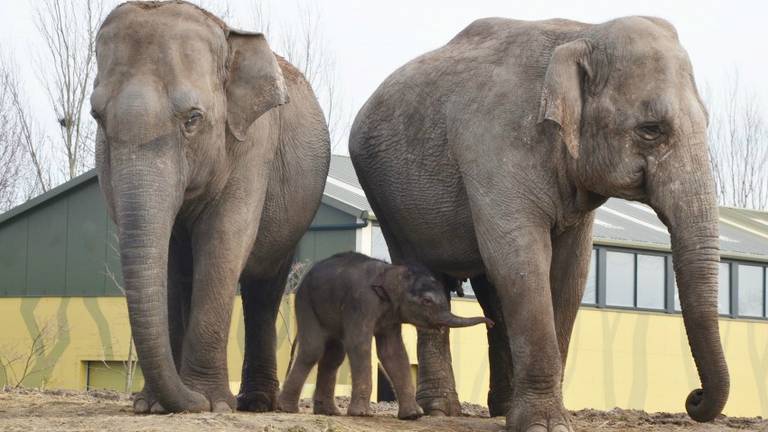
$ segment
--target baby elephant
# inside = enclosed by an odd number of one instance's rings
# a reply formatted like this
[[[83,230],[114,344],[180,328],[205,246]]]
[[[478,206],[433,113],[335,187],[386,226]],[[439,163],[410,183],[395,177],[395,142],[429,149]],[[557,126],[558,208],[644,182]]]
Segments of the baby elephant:
[[[349,252],[336,255],[319,262],[307,273],[296,292],[295,307],[298,330],[297,339],[298,351],[278,401],[279,410],[297,413],[301,389],[312,367],[319,362],[314,399],[314,414],[336,415],[340,414],[334,402],[334,392],[337,370],[347,353],[349,357],[352,375],[352,394],[347,414],[353,416],[369,416],[369,401],[372,389],[371,352],[371,339],[375,335],[378,356],[393,385],[399,404],[398,418],[403,419],[416,419],[423,414],[415,399],[415,392],[411,379],[409,363],[401,335],[401,323],[409,323],[422,328],[463,327],[484,323],[491,327],[493,322],[483,317],[465,318],[452,315],[445,289],[426,269],[400,265],[394,265],[359,254]]]

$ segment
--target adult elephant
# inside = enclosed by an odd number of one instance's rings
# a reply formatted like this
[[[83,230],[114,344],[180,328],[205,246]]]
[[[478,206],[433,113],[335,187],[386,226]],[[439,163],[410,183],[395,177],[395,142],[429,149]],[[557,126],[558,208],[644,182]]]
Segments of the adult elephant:
[[[226,411],[235,408],[257,411],[274,409],[277,394],[275,320],[294,250],[319,205],[329,163],[329,137],[323,115],[309,84],[293,66],[272,53],[263,35],[231,31],[222,21],[192,4],[176,2],[126,3],[111,11],[98,32],[96,46],[98,71],[90,105],[98,124],[96,168],[109,213],[118,228],[122,269],[132,332],[146,384],[134,401],[134,412]],[[237,283],[241,285],[246,337],[241,389],[236,401],[229,389],[226,349]]]
[[[729,378],[718,331],[717,278],[719,255],[717,208],[707,149],[707,116],[694,83],[692,67],[672,25],[658,18],[628,17],[594,25],[565,20],[529,22],[495,18],[476,20],[443,47],[418,57],[389,76],[359,112],[350,135],[350,153],[358,176],[379,221],[394,261],[417,261],[453,279],[473,278],[482,307],[498,325],[489,331],[491,374],[489,405],[494,414],[507,414],[507,426],[516,431],[572,431],[562,400],[562,378],[570,337],[588,272],[594,211],[610,196],[648,203],[669,229],[686,330],[703,389],[692,392],[685,405],[693,419],[707,422],[720,413],[728,397]],[[419,333],[419,401],[426,412],[453,414],[457,406],[446,335]]]

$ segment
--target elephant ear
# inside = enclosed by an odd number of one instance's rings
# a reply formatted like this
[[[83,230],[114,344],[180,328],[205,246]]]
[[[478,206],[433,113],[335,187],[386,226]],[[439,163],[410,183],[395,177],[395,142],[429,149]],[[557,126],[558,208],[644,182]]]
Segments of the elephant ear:
[[[227,104],[227,124],[230,131],[237,140],[243,141],[249,128],[255,120],[272,108],[288,103],[289,99],[287,89],[282,72],[263,34],[259,33],[252,33],[230,30],[228,36],[229,50],[228,75],[226,88]]]
[[[546,72],[542,91],[538,123],[548,120],[557,123],[560,128],[561,137],[568,151],[573,158],[578,158],[582,107],[584,90],[581,86],[593,75],[588,62],[591,52],[591,45],[586,39],[579,39],[559,46],[554,50]]]
[[[384,302],[393,303],[399,298],[405,284],[405,280],[408,267],[400,265],[391,265],[386,268],[377,275],[372,282],[371,287],[378,297]]]

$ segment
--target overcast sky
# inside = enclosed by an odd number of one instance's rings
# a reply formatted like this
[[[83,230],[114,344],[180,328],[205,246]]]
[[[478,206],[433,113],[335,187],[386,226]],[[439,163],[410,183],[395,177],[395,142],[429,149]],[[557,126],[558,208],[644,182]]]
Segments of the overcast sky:
[[[741,85],[760,98],[764,106],[768,101],[768,55],[765,48],[768,37],[768,2],[757,0],[745,1],[667,0],[649,1],[593,0],[506,1],[502,0],[399,0],[377,1],[353,0],[265,0],[276,33],[281,26],[291,25],[302,3],[314,1],[320,13],[321,24],[328,49],[335,57],[340,85],[349,116],[353,116],[380,82],[396,68],[418,55],[442,45],[473,20],[481,17],[496,16],[530,20],[558,17],[596,23],[620,16],[639,14],[660,16],[672,22],[677,28],[683,45],[689,52],[700,87],[709,86],[715,93],[726,84],[726,76],[738,70]],[[33,106],[42,110],[47,108],[44,93],[38,89],[28,55],[38,48],[33,19],[34,0],[0,0],[0,45],[3,51],[15,54],[20,65],[28,70],[27,83]],[[235,26],[252,27],[252,0],[230,0],[230,20]],[[201,0],[215,10],[219,7],[219,0]]]

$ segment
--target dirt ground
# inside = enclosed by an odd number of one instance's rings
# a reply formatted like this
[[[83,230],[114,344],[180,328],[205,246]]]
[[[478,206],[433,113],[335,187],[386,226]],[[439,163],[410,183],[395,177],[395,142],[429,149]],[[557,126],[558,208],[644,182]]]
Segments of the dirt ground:
[[[142,416],[132,414],[130,399],[116,393],[99,391],[89,393],[65,391],[43,391],[20,389],[16,390],[0,390],[0,432],[58,431],[136,432],[162,431],[187,431],[310,432],[364,432],[375,431],[436,432],[503,431],[504,418],[488,418],[487,410],[481,406],[464,404],[464,417],[448,418],[422,418],[412,423],[395,419],[396,403],[371,404],[375,415],[369,418],[312,416],[308,401],[304,401],[301,414],[268,413],[264,414],[242,413],[220,414],[181,414]],[[757,418],[733,418],[721,417],[711,424],[697,424],[682,414],[645,413],[640,411],[614,409],[608,412],[585,410],[573,412],[574,425],[577,431],[633,432],[670,431],[749,431],[768,432],[768,421]],[[339,406],[344,407],[346,400],[339,398]]]

